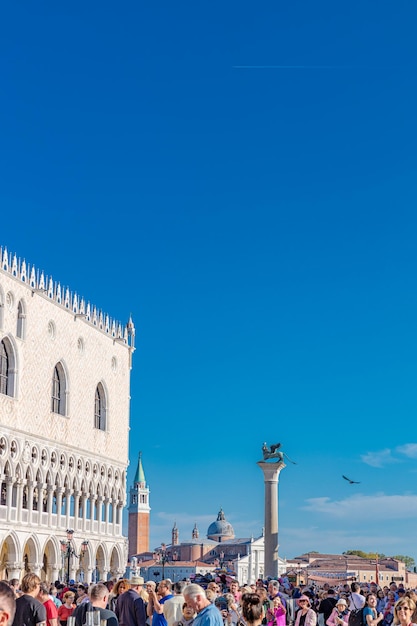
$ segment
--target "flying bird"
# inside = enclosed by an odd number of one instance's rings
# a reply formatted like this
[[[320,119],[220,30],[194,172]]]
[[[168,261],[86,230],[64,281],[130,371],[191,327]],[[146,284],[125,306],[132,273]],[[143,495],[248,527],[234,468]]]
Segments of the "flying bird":
[[[361,482],[357,481],[352,480],[344,475],[342,475],[343,478],[351,484],[361,484],[359,483]]]

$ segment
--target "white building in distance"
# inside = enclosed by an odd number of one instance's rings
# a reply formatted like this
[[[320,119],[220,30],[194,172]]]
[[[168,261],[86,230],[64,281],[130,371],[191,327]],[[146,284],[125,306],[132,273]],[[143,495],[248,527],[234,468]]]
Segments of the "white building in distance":
[[[30,570],[49,582],[68,579],[92,581],[123,575],[127,560],[127,540],[122,534],[122,510],[125,504],[130,402],[130,374],[135,333],[132,320],[124,327],[78,296],[0,247],[0,579],[20,578]]]

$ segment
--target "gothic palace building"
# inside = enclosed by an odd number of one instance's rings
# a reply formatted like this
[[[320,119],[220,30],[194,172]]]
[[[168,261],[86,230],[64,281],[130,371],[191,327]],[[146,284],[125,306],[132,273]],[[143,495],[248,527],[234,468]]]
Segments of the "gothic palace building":
[[[81,298],[0,247],[0,579],[20,578],[30,570],[49,582],[69,578],[91,581],[123,575],[127,560],[127,538],[122,535],[122,511],[125,504],[130,402],[130,375],[135,334],[132,320],[124,327]]]

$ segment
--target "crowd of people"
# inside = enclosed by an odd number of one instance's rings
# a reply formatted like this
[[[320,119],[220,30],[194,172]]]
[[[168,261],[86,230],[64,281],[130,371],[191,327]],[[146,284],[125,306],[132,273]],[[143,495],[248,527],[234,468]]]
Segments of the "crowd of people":
[[[117,580],[104,581],[89,585],[72,581],[65,585],[58,582],[49,586],[33,573],[28,573],[21,580],[0,581],[0,626],[93,626],[105,623],[109,626],[392,626],[417,626],[416,591],[395,583],[380,588],[375,582],[362,586],[355,582],[332,588],[329,584],[299,587],[289,584],[288,579],[270,580],[242,586],[236,579],[212,579],[205,587],[189,581],[172,582],[169,578],[156,583],[137,575]]]

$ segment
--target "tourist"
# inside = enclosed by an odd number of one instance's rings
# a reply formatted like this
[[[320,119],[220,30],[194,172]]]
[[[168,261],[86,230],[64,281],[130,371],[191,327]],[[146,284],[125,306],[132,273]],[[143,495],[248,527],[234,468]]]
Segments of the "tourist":
[[[382,612],[378,613],[376,609],[377,601],[377,596],[373,593],[369,593],[366,597],[366,601],[365,606],[363,611],[363,615],[364,623],[368,626],[376,626],[384,619],[384,615]]]
[[[376,608],[378,613],[383,612],[385,607],[386,601],[383,589],[379,589],[376,594],[377,596],[377,604]]]
[[[317,615],[315,611],[311,608],[310,603],[310,598],[304,594],[296,601],[299,608],[296,613],[295,626],[316,626],[317,622]]]
[[[132,576],[129,581],[130,585],[130,589],[119,595],[116,605],[115,610],[116,615],[119,621],[120,626],[146,626],[146,607],[144,602],[140,595],[144,582],[143,576]]]
[[[267,612],[271,605],[271,602],[268,597],[265,587],[259,587],[258,585],[256,592],[260,599],[263,607],[263,615],[262,622],[263,626],[267,625]]]
[[[395,592],[388,590],[385,605],[383,611],[383,626],[389,626],[392,624],[394,617],[394,608],[396,600],[395,597]]]
[[[339,598],[341,599],[336,600],[336,604],[326,622],[326,626],[345,626],[348,624],[350,612],[347,606],[347,601],[343,598]]]
[[[184,588],[183,593],[186,603],[194,609],[197,613],[192,626],[223,626],[222,618],[219,611],[214,604],[210,603],[206,596],[203,588],[196,584],[189,584]]]
[[[267,611],[266,617],[268,626],[286,626],[286,608],[284,605],[280,596],[276,596],[272,601],[272,606]]]
[[[13,622],[15,614],[16,608],[16,597],[14,589],[11,587],[10,583],[5,581],[0,581],[0,605],[2,609],[0,613],[0,626],[11,626]]]
[[[22,596],[22,593],[20,589],[20,582],[18,578],[12,578],[9,582],[10,587],[11,587],[15,594],[15,598],[20,597],[21,594]]]
[[[147,613],[148,617],[152,617],[152,626],[167,626],[168,623],[164,614],[164,603],[174,597],[171,591],[171,581],[166,579],[159,582],[156,592],[152,589],[149,594],[149,601],[147,607]]]
[[[276,596],[280,596],[284,606],[286,607],[286,599],[284,595],[280,590],[279,580],[271,580],[268,584],[268,592],[269,598],[272,602]]]
[[[174,622],[180,621],[182,617],[182,609],[184,602],[183,590],[187,584],[183,581],[179,581],[174,583],[172,589],[174,595],[170,598],[165,601],[163,608],[163,612],[168,626],[173,626]]]
[[[319,604],[318,613],[323,615],[323,620],[324,624],[327,624],[327,621],[332,613],[336,605],[336,596],[334,588],[329,588],[326,594]]]
[[[49,587],[45,582],[41,582],[40,584],[37,598],[44,605],[46,612],[47,617],[46,622],[47,626],[58,626],[58,610],[55,604],[51,598],[49,592]]]
[[[181,619],[177,622],[175,622],[173,626],[191,626],[193,623],[196,616],[196,613],[194,609],[185,602],[184,601],[182,608],[182,615]]]
[[[117,581],[113,588],[111,593],[109,595],[109,599],[108,608],[113,611],[115,611],[116,604],[119,596],[130,589],[130,582],[124,578]]]
[[[108,587],[102,583],[98,583],[89,588],[89,594],[91,605],[93,608],[94,612],[99,612],[100,616],[100,622],[106,621],[107,626],[119,626],[119,622],[115,613],[107,608],[109,593]]]
[[[264,617],[264,610],[262,600],[258,593],[244,593],[241,600],[242,612],[243,618],[247,626],[260,626]]]
[[[394,610],[394,619],[393,621],[395,625],[406,626],[413,626],[412,617],[416,610],[416,604],[410,597],[406,596],[401,598],[395,603]]]
[[[360,592],[360,585],[354,581],[351,585],[351,591],[349,595],[349,611],[356,611],[364,607],[366,601],[364,596]]]
[[[21,587],[22,594],[16,601],[16,612],[14,617],[13,626],[35,626],[42,622],[46,622],[46,610],[44,606],[37,598],[37,597],[41,582],[39,577],[33,573],[28,573],[22,578]]]
[[[66,626],[67,624],[68,617],[72,615],[76,607],[75,602],[75,596],[72,591],[68,591],[64,593],[63,599],[64,601],[58,609],[58,617],[61,626]]]

